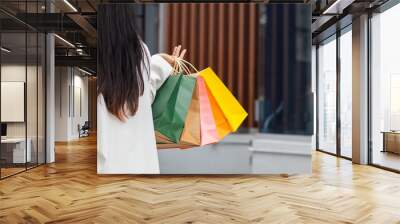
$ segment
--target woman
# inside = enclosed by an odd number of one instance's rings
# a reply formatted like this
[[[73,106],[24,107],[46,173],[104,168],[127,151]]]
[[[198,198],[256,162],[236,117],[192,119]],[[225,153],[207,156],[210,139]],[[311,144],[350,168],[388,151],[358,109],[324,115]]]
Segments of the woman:
[[[162,54],[150,56],[148,49],[137,34],[134,23],[136,18],[133,4],[105,4],[98,7],[98,75],[97,126],[97,173],[102,174],[159,174],[159,164],[154,132],[151,105],[157,90],[172,72],[176,57],[183,58],[186,50],[181,51],[181,47],[175,47],[172,55]]]

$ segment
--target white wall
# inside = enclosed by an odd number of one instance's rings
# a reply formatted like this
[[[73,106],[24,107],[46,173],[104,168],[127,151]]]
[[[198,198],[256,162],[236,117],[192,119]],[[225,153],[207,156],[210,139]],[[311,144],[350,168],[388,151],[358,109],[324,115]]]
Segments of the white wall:
[[[68,131],[69,125],[68,127],[69,107],[69,94],[68,96],[70,81],[69,68],[65,67],[56,67],[55,70],[55,141],[68,141]]]
[[[36,162],[36,158],[38,158],[40,163],[44,163],[44,155],[45,141],[44,137],[45,133],[44,101],[45,97],[44,82],[44,74],[41,66],[31,65],[25,66],[25,63],[22,64],[18,63],[10,63],[1,65],[1,81],[7,82],[14,81],[26,83],[26,107],[21,108],[26,111],[27,120],[23,122],[7,122],[7,137],[12,138],[19,138],[27,136],[30,141],[33,161]],[[1,110],[8,110],[11,108],[1,108]],[[36,153],[40,155],[37,157]],[[6,95],[1,97],[7,97]]]
[[[36,122],[37,118],[36,112],[37,103],[36,94],[36,88],[28,88],[33,86],[36,87],[36,80],[34,80],[30,77],[35,76],[36,78],[36,66],[29,66],[25,67],[25,64],[21,65],[22,64],[7,64],[1,66],[1,81],[5,82],[10,81],[26,82],[25,77],[26,79],[26,70],[29,83],[28,81],[27,94],[27,106],[31,108],[27,108],[28,132],[28,136],[35,131],[35,137],[36,135]],[[25,137],[25,122],[7,122],[7,133],[8,137]],[[7,110],[7,108],[1,108],[1,110]]]
[[[25,100],[25,82],[5,82],[1,81],[1,108],[6,108],[1,111],[1,122],[24,122],[25,120],[24,116]]]
[[[24,63],[24,65],[14,64],[11,64],[7,65],[2,65],[1,68],[1,80],[4,81],[18,81],[25,82],[25,72],[26,74],[25,70],[26,68]],[[25,123],[23,122],[15,122],[11,123],[7,123],[7,137],[25,137]],[[8,108],[1,108],[1,110],[5,110]],[[29,67],[28,70],[30,70]]]
[[[66,67],[56,67],[56,75],[55,108],[56,113],[55,114],[55,141],[68,141],[79,138],[78,125],[83,125],[88,119],[88,78],[76,68]]]
[[[80,72],[78,75],[75,72],[73,85],[74,87],[73,95],[74,103],[73,101],[74,107],[72,108],[71,131],[71,136],[74,138],[78,138],[79,136],[78,128],[77,128],[79,124],[83,125],[85,121],[88,121],[88,76],[82,77]]]
[[[25,82],[26,68],[24,63],[24,65],[14,64],[11,64],[7,65],[2,65],[1,68],[1,81],[12,81]],[[23,122],[14,122],[12,123],[7,123],[7,136],[10,137],[25,137],[25,123]],[[7,108],[1,108],[1,110],[7,110]],[[28,71],[32,69],[28,67]]]

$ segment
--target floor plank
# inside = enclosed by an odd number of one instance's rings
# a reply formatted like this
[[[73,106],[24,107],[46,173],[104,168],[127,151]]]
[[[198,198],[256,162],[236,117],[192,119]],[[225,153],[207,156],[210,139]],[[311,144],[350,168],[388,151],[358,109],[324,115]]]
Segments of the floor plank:
[[[100,176],[96,174],[96,138],[91,137],[66,144],[58,143],[56,149],[56,163],[40,167],[0,181],[0,223],[212,223],[400,223],[400,175],[368,166],[354,165],[349,161],[317,152],[313,156],[313,175],[280,175],[178,175],[156,176],[134,175],[106,175]]]

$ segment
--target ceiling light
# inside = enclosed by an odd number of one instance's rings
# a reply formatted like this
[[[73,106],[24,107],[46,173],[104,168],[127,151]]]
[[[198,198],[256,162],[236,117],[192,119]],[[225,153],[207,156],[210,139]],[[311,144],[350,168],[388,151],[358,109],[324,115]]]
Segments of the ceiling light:
[[[79,48],[77,48],[76,51],[78,55],[84,55],[83,49]]]
[[[53,35],[58,38],[60,40],[69,46],[73,48],[75,48],[75,45],[74,45],[70,42],[60,36],[56,34]]]
[[[331,13],[332,9],[336,9],[334,8],[338,6],[337,5],[340,1],[341,0],[337,0],[326,9],[324,11],[322,14],[326,14]]]
[[[78,70],[90,76],[94,75],[93,74],[85,70],[78,67]]]
[[[9,53],[12,51],[4,47],[1,47],[1,49],[0,47],[1,51],[8,53]]]
[[[337,0],[332,4],[321,14],[339,14],[343,13],[343,9],[350,5],[350,4],[354,2],[354,0]]]
[[[67,0],[63,0],[65,4],[69,6],[74,12],[78,12],[78,10]]]

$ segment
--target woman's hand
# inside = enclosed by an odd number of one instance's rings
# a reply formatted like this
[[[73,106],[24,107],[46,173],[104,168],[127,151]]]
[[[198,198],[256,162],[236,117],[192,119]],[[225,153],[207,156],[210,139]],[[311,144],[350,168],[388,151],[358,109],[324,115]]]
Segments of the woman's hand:
[[[183,59],[187,51],[186,49],[185,49],[181,51],[181,45],[174,47],[174,49],[172,55],[167,54],[163,53],[160,54],[161,57],[165,60],[166,60],[173,68],[175,64],[177,59]]]

